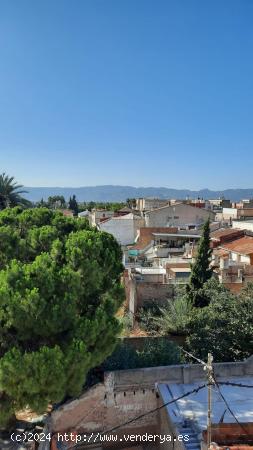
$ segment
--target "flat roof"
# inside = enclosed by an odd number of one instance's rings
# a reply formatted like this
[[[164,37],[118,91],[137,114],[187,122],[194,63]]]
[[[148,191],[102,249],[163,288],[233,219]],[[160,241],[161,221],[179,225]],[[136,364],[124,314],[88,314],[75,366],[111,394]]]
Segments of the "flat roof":
[[[190,234],[186,234],[188,233],[183,234],[175,233],[158,233],[154,232],[152,233],[154,236],[161,237],[174,237],[181,238],[179,237],[190,238],[201,238],[201,235],[197,234],[198,235]]]
[[[177,272],[181,273],[188,272],[186,273],[190,272],[189,273],[191,272],[191,268],[185,267],[186,268],[181,268],[177,267],[179,268],[169,268],[169,270],[175,272],[175,273]]]
[[[167,412],[174,423],[181,425],[186,421],[193,421],[200,431],[206,430],[207,426],[207,386],[197,393],[192,394],[166,407]],[[253,422],[253,397],[247,388],[230,386],[224,385],[220,385],[220,389],[239,422]],[[204,382],[202,381],[189,384],[180,384],[166,383],[158,384],[158,388],[164,404],[196,388]],[[212,387],[212,423],[219,423],[225,411],[223,423],[235,423],[235,419],[229,412],[216,387]],[[242,384],[253,385],[253,381],[252,377],[231,377],[232,382]],[[219,381],[229,381],[230,379],[219,379]]]
[[[144,268],[140,267],[142,268],[136,268],[136,272],[140,273],[144,275],[145,274],[153,275],[157,274],[166,274],[166,269],[164,268],[159,267],[155,268]]]

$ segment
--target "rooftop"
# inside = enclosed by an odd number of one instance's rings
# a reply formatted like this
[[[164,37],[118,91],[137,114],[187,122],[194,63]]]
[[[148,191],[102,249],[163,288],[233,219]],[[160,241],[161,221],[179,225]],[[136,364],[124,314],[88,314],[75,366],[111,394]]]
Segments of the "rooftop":
[[[249,236],[245,236],[243,237],[235,240],[235,241],[225,244],[222,245],[222,248],[227,250],[230,251],[246,255],[250,255],[253,254],[253,237]]]
[[[144,275],[161,275],[166,274],[166,269],[161,267],[144,268],[140,267],[141,268],[136,268],[136,272],[140,273]]]
[[[181,425],[187,421],[194,423],[196,428],[200,431],[206,430],[207,424],[207,386],[198,392],[190,395],[166,407],[168,413],[175,424]],[[233,411],[239,422],[253,422],[253,397],[249,393],[249,389],[241,387],[237,387],[224,385],[220,385],[220,389],[225,399],[228,399],[230,408]],[[183,395],[199,386],[203,382],[196,382],[187,384],[166,383],[158,384],[158,388],[164,403],[166,403],[173,399]],[[217,389],[218,388],[212,387],[212,423],[219,423],[222,419],[224,423],[234,423],[235,419],[228,410]],[[253,381],[252,377],[248,377],[234,378],[230,378],[234,383],[252,385],[253,387]],[[219,379],[219,381],[230,381],[227,378],[223,380]]]
[[[231,234],[231,236],[235,235],[239,233],[242,233],[242,231],[241,229],[233,228],[221,228],[217,230],[210,233],[210,235],[211,239],[218,240],[220,240],[220,238],[230,236]]]
[[[177,273],[189,273],[191,272],[191,268],[187,267],[181,268],[183,267],[176,267],[172,268],[172,267],[168,269],[171,271]]]
[[[154,232],[153,235],[157,237],[168,237],[185,238],[197,238],[197,239],[201,238],[201,236],[200,234],[182,233],[160,233]]]

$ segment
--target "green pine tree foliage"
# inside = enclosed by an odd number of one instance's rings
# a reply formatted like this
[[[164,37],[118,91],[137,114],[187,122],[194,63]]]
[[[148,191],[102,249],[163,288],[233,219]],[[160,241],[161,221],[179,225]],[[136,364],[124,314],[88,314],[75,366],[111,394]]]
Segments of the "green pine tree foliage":
[[[14,412],[27,406],[38,412],[44,411],[49,403],[59,402],[67,396],[76,396],[80,394],[87,373],[91,368],[100,364],[110,355],[114,348],[117,336],[122,329],[115,315],[123,298],[123,290],[120,283],[122,268],[122,257],[120,247],[111,235],[91,229],[85,220],[64,217],[60,212],[42,208],[26,209],[17,208],[3,210],[0,214],[0,427],[5,425]]]
[[[203,287],[206,282],[212,277],[212,270],[210,267],[210,263],[212,251],[210,247],[210,224],[208,219],[203,226],[203,232],[198,247],[198,251],[196,259],[191,269],[191,274],[189,283],[188,288],[188,295],[194,306],[199,307],[203,307],[207,305],[207,300],[203,294]]]
[[[203,308],[196,308],[192,315],[188,326],[189,334],[186,340],[187,349],[197,357],[206,360],[207,352],[211,352],[216,362],[237,361],[245,359],[252,355],[253,351],[253,285],[249,284],[247,288],[238,295],[234,294],[228,290],[217,281],[212,279],[207,282],[204,288],[206,296],[210,299],[209,305]]]

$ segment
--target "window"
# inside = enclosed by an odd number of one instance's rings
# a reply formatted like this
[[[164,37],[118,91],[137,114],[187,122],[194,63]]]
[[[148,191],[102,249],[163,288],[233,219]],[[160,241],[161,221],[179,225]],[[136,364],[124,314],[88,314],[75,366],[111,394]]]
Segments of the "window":
[[[174,219],[179,219],[179,216],[174,216]]]

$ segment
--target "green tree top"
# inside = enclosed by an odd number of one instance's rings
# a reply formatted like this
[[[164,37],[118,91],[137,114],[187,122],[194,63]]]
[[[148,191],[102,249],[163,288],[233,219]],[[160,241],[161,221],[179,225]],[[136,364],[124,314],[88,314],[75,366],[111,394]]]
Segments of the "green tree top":
[[[0,175],[0,211],[8,207],[11,207],[19,205],[28,207],[27,206],[31,203],[20,195],[28,192],[23,190],[23,186],[16,183],[14,177],[9,177],[5,172]]]
[[[194,306],[206,306],[206,302],[200,292],[204,285],[212,276],[212,270],[210,267],[210,265],[212,250],[210,247],[210,225],[208,219],[203,226],[203,232],[198,246],[198,250],[195,262],[192,266],[191,273],[188,290],[190,298],[193,302]]]
[[[86,374],[93,367],[102,363],[114,348],[116,336],[121,329],[115,315],[122,299],[123,293],[120,283],[120,277],[122,270],[120,247],[112,236],[89,228],[88,223],[82,219],[66,218],[60,212],[41,208],[28,209],[23,211],[19,208],[4,210],[0,215],[0,424],[4,424],[13,412],[28,405],[38,412],[43,411],[49,402],[58,402],[66,396],[75,396],[79,394],[85,381]]]
[[[71,196],[69,200],[69,206],[68,204],[69,209],[73,212],[74,216],[77,216],[78,214],[79,209],[78,208],[78,204],[76,198],[76,197],[74,194],[72,198]]]

